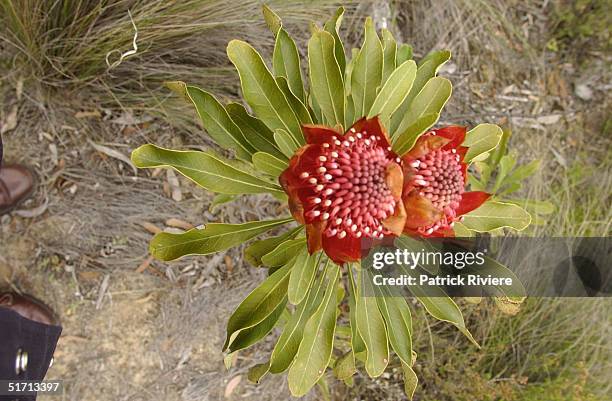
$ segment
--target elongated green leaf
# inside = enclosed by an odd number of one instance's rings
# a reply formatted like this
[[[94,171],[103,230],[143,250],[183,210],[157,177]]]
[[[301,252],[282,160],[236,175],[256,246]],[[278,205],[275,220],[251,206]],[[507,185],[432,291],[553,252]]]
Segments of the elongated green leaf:
[[[547,215],[553,213],[555,210],[555,205],[548,201],[542,201],[527,199],[513,199],[511,200],[504,200],[504,202],[509,203],[515,204],[525,209],[529,212],[541,215]]]
[[[131,158],[135,166],[143,168],[171,167],[204,188],[217,193],[232,194],[277,193],[284,194],[280,186],[256,177],[231,165],[217,156],[209,153],[196,151],[181,151],[169,150],[148,144],[140,147],[133,151]]]
[[[207,225],[202,229],[196,228],[180,234],[174,234],[163,232],[158,234],[151,240],[150,247],[150,251],[152,255],[161,260],[167,261],[172,260],[188,255],[205,255],[225,250],[242,243],[273,228],[294,221],[290,218],[285,219],[258,221],[240,224],[234,224],[212,223]]]
[[[255,150],[268,153],[276,157],[285,160],[284,156],[277,147],[273,136],[273,132],[260,120],[250,115],[247,111],[244,106],[238,103],[230,103],[225,107],[230,117],[242,131],[246,139]]]
[[[355,106],[355,118],[358,119],[367,115],[376,97],[376,92],[381,83],[383,68],[383,52],[382,45],[376,32],[373,25],[372,19],[368,17],[365,23],[365,37],[363,45],[355,61],[351,75],[351,92]]]
[[[298,118],[293,111],[291,106],[279,87],[257,51],[244,41],[232,40],[228,45],[227,50],[228,56],[238,71],[240,78],[243,94],[245,99],[256,115],[260,119],[272,130],[283,129],[292,135],[298,143],[303,144],[304,140]]]
[[[273,373],[280,373],[286,370],[293,360],[297,352],[303,337],[304,329],[308,321],[314,312],[319,306],[323,297],[325,288],[324,282],[325,276],[329,263],[316,280],[314,285],[309,289],[307,299],[299,305],[289,319],[282,332],[275,346],[271,356],[271,364],[270,371]]]
[[[257,241],[253,243],[245,249],[244,254],[246,260],[255,266],[260,266],[262,263],[262,257],[271,252],[278,246],[286,241],[294,238],[303,228],[303,226],[299,226],[281,235]]]
[[[294,257],[297,252],[301,249],[306,246],[306,238],[297,238],[299,239],[289,240],[284,242],[280,244],[272,251],[261,258],[263,264],[270,267],[281,266],[287,263],[290,259]]]
[[[412,323],[410,310],[404,298],[399,297],[395,297],[385,291],[381,291],[378,295],[376,299],[379,308],[381,312],[387,327],[389,341],[393,349],[400,359],[405,363],[410,364],[412,360]]]
[[[396,64],[399,65],[408,60],[412,59],[413,51],[412,46],[411,46],[407,44],[401,44],[397,49]]]
[[[212,94],[192,86],[186,86],[186,92],[195,107],[204,127],[216,143],[225,148],[234,149],[239,157],[250,161],[250,156],[256,151],[247,140],[241,130],[232,120],[225,109]]]
[[[416,374],[410,365],[406,365],[405,363],[402,363],[402,369],[404,376],[404,389],[405,393],[409,400],[412,400],[414,396],[414,393],[418,385],[418,378]]]
[[[459,308],[456,304],[440,287],[428,285],[426,290],[419,283],[419,273],[417,270],[406,268],[402,266],[401,268],[403,272],[410,276],[415,277],[417,284],[409,286],[409,289],[413,294],[425,308],[430,315],[439,320],[449,322],[459,329],[470,341],[478,347],[480,347],[467,328],[462,314]]]
[[[281,160],[267,153],[261,152],[257,152],[252,156],[253,164],[257,170],[261,171],[267,174],[272,176],[277,177],[288,167],[288,163],[284,160]]]
[[[339,7],[333,17],[324,24],[324,30],[332,35],[334,39],[334,52],[336,60],[339,66],[341,72],[344,73],[346,66],[346,57],[343,45],[341,40],[339,36],[339,32],[343,17],[345,11],[343,7]]]
[[[525,165],[520,166],[510,173],[504,181],[502,185],[506,186],[514,183],[522,181],[522,180],[531,176],[537,171],[538,171],[540,166],[541,162],[540,160],[534,160],[529,163]]]
[[[400,125],[407,114],[409,107],[428,81],[432,78],[436,76],[438,70],[445,62],[449,60],[451,55],[449,51],[439,51],[431,53],[436,55],[425,62],[419,63],[416,76],[413,85],[409,94],[392,117],[391,126],[389,132],[391,133],[392,137],[404,131],[398,132]],[[402,46],[398,51],[398,63],[401,63],[400,53],[402,52]],[[410,47],[410,58],[412,50]]]
[[[398,155],[403,156],[413,148],[418,138],[430,128],[435,125],[439,118],[439,113],[430,113],[422,116],[417,120],[403,132],[396,136],[393,142],[393,149]]]
[[[312,120],[308,110],[304,104],[291,90],[285,77],[276,77],[275,79],[278,86],[284,94],[296,116],[297,116],[300,122],[304,124],[308,124],[312,123]]]
[[[466,133],[465,139],[462,145],[469,148],[465,156],[464,160],[467,164],[479,156],[488,152],[494,149],[500,141],[503,133],[501,128],[493,124],[480,124]]]
[[[300,59],[297,47],[293,40],[283,28],[280,28],[276,35],[276,40],[273,55],[273,67],[275,76],[285,77],[291,91],[300,101],[305,102],[305,96],[300,64]]]
[[[397,44],[391,32],[384,28],[381,31],[382,36],[383,56],[383,72],[382,83],[384,84],[395,69],[397,65],[401,65],[402,63],[396,65]],[[416,63],[415,65],[415,71],[416,69]]]
[[[282,22],[280,17],[271,9],[265,4],[262,7],[264,19],[268,27],[275,36],[282,27]]]
[[[254,327],[261,323],[278,309],[279,305],[286,301],[286,293],[291,267],[290,265],[286,265],[269,276],[266,280],[253,290],[240,304],[231,316],[228,322],[227,329],[227,335],[223,350],[227,349],[232,343],[241,331]]]
[[[339,271],[339,266],[330,266],[325,293],[320,305],[308,321],[304,329],[304,336],[299,348],[294,362],[289,369],[288,376],[289,388],[293,396],[299,397],[305,395],[317,382],[324,375],[332,354],[337,314],[337,298]]]
[[[298,146],[292,136],[284,130],[280,129],[276,129],[274,133],[274,138],[278,146],[281,151],[287,158],[291,158],[295,153],[298,148]]]
[[[523,209],[519,206],[514,204],[495,201],[487,201],[476,209],[464,215],[462,223],[468,229],[478,232],[487,232],[506,227],[520,231],[526,228],[531,223],[531,216]]]
[[[383,318],[377,304],[376,298],[371,296],[365,296],[364,286],[369,287],[371,281],[366,276],[363,270],[359,270],[359,277],[358,286],[364,293],[356,299],[356,322],[359,333],[364,342],[366,350],[366,356],[365,367],[367,372],[370,377],[378,377],[383,373],[389,361],[389,353],[387,337],[387,332]]]
[[[227,348],[229,352],[235,352],[249,347],[264,338],[275,326],[286,309],[287,297],[285,296],[271,312],[268,316],[259,323],[251,327],[235,332],[230,341],[231,341]]]
[[[355,355],[365,352],[365,345],[362,338],[358,331],[355,314],[356,312],[356,300],[359,296],[359,289],[355,283],[354,276],[352,271],[352,267],[349,266],[347,273],[349,280],[349,316],[351,331],[351,343],[353,351]]]
[[[484,263],[480,265],[476,265],[468,267],[467,271],[479,274],[484,277],[488,276],[502,278],[512,278],[512,285],[498,286],[493,285],[489,286],[483,286],[485,292],[492,296],[507,299],[515,303],[520,303],[526,298],[526,292],[525,288],[518,277],[507,267],[501,264],[495,260],[489,257],[484,257]]]
[[[367,116],[372,117],[379,115],[381,120],[385,122],[389,121],[391,116],[398,108],[408,95],[416,75],[417,68],[415,61],[409,60],[397,68],[390,76],[378,94]]]
[[[344,85],[340,68],[334,54],[334,38],[330,33],[323,31],[319,31],[314,33],[308,44],[308,51],[309,67],[311,83],[311,92],[316,99],[326,120],[329,125],[334,126],[337,124],[345,125],[345,120]]]
[[[410,104],[396,132],[396,135],[403,132],[426,114],[431,114],[435,113],[440,114],[444,106],[450,97],[452,90],[452,84],[448,79],[440,77],[434,77],[429,80],[418,94],[414,98]]]
[[[353,103],[353,100],[351,94],[351,89],[352,73],[354,66],[356,60],[360,50],[356,48],[352,48],[351,51],[352,56],[349,62],[346,67],[344,83],[345,83],[345,93],[347,98]]]
[[[288,288],[288,298],[291,304],[296,305],[300,304],[306,295],[314,279],[317,268],[320,255],[309,255],[308,251],[305,247],[298,255],[292,270]]]

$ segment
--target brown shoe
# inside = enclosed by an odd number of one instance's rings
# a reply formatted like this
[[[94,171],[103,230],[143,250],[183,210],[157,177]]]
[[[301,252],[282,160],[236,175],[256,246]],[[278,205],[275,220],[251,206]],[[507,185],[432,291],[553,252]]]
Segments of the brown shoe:
[[[10,212],[28,197],[32,192],[34,185],[34,175],[25,166],[14,164],[12,165],[4,165],[0,167],[0,215]]]
[[[60,322],[58,316],[46,305],[41,301],[29,295],[21,295],[14,292],[0,293],[0,307],[8,308],[19,314],[23,317],[47,325],[59,326]]]

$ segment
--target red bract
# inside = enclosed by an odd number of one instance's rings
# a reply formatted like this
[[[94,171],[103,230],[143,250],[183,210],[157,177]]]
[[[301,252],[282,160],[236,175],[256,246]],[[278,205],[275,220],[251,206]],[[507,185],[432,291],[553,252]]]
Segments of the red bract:
[[[488,199],[490,194],[478,191],[470,192],[464,192],[467,180],[467,165],[464,161],[467,148],[461,145],[465,139],[466,127],[450,126],[444,128],[433,130],[420,137],[415,145],[407,154],[402,157],[403,165],[403,172],[405,179],[402,197],[407,216],[405,223],[404,232],[424,236],[454,236],[453,224],[463,215],[475,209]]]
[[[332,260],[339,264],[350,261],[358,261],[361,257],[361,240],[366,239],[380,239],[387,235],[399,235],[404,227],[406,216],[401,200],[403,177],[400,158],[392,151],[386,132],[376,117],[368,120],[364,118],[357,122],[344,134],[328,127],[317,125],[304,125],[303,130],[307,144],[299,149],[289,162],[289,167],[280,175],[280,182],[289,197],[290,210],[297,221],[306,225],[308,247],[310,254],[322,249]]]

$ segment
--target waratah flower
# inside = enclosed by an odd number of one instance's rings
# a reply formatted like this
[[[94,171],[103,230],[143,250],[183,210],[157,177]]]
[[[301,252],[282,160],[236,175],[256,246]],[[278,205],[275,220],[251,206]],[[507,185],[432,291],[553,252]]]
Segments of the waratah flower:
[[[465,188],[467,180],[467,165],[464,161],[467,148],[461,145],[465,139],[466,131],[465,127],[455,126],[447,127],[430,131],[419,138],[415,145],[407,154],[402,157],[404,179],[404,186],[402,196],[407,216],[405,223],[404,232],[424,236],[454,236],[453,226],[456,221],[461,220],[461,216],[477,208],[490,197],[489,193],[478,191],[466,192]]]
[[[280,182],[289,197],[290,210],[297,221],[306,225],[309,252],[313,253],[321,249],[336,263],[360,260],[361,254],[361,240],[380,239],[387,235],[400,235],[404,226],[406,216],[401,200],[403,177],[400,158],[392,151],[388,137],[378,118],[358,120],[345,134],[321,125],[303,125],[303,131],[307,143],[297,151],[280,177]]]

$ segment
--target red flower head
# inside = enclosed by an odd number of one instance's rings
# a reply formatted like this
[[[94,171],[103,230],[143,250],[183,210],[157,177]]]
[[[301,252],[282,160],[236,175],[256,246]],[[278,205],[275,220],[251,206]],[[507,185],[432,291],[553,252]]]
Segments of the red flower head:
[[[419,138],[416,144],[407,154],[402,157],[403,165],[403,171],[405,179],[402,197],[407,216],[405,223],[404,232],[424,236],[454,236],[453,225],[462,215],[475,209],[488,199],[490,194],[478,191],[470,192],[464,192],[467,180],[467,164],[463,161],[468,148],[461,145],[465,139],[466,127],[450,126],[428,132]]]
[[[406,215],[401,200],[403,176],[399,157],[391,149],[388,137],[378,118],[368,119],[363,118],[357,122],[344,134],[328,127],[317,125],[304,125],[303,130],[307,144],[299,149],[289,162],[289,167],[280,175],[280,182],[289,197],[290,210],[297,221],[306,225],[309,252],[314,253],[322,248],[333,261],[339,264],[350,261],[358,261],[361,257],[361,239],[380,239],[387,235],[399,235],[404,227]]]

